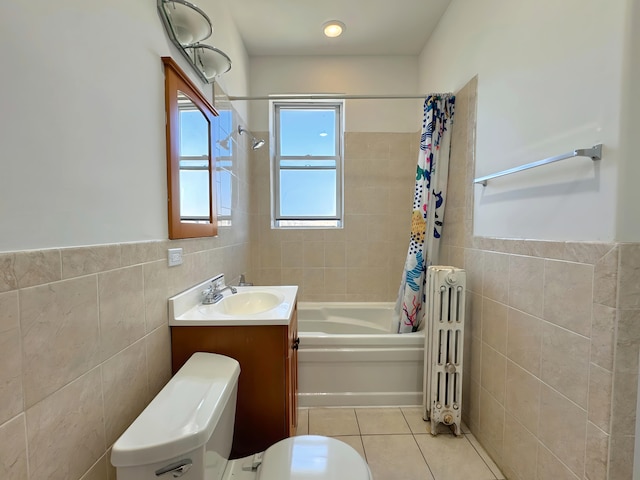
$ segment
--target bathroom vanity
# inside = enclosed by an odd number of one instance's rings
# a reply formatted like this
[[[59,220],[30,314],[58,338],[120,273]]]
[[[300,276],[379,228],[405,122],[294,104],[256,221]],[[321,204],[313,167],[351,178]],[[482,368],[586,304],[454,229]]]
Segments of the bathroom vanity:
[[[238,458],[262,451],[279,440],[295,435],[297,422],[297,373],[298,337],[296,299],[297,287],[238,287],[236,295],[228,291],[225,297],[228,306],[198,305],[184,312],[172,308],[170,298],[170,316],[172,355],[172,369],[174,374],[196,352],[218,353],[234,358],[239,362],[241,371],[239,379],[232,458]],[[280,312],[275,306],[272,312],[242,313],[264,307],[246,308],[253,298],[246,293],[253,292],[263,292],[266,290],[281,293]],[[231,302],[244,305],[231,308]],[[198,319],[206,316],[208,320]],[[289,289],[280,291],[274,289]]]

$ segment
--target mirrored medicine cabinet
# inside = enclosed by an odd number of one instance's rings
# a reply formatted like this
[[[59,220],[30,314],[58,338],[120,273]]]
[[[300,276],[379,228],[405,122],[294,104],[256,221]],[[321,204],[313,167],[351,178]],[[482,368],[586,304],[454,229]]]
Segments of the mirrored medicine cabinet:
[[[212,146],[214,142],[214,118],[219,114],[172,58],[162,57],[165,73],[166,133],[168,196],[168,221],[169,239],[176,239],[215,236],[217,231],[215,180],[215,159]]]

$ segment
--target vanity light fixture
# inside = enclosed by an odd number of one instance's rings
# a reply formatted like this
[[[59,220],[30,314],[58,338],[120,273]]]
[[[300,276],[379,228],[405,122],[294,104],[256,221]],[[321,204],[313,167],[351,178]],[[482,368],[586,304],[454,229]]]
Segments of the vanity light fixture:
[[[165,28],[171,40],[205,83],[212,83],[216,77],[227,72],[231,69],[231,61],[225,53],[215,47],[200,43],[212,35],[213,29],[211,21],[203,10],[186,0],[157,0],[157,5]]]
[[[346,28],[345,24],[337,20],[333,20],[328,22],[323,25],[323,29],[324,35],[330,38],[334,38],[340,36],[344,32]]]
[[[254,136],[251,133],[251,132],[241,126],[238,126],[238,131],[239,135],[246,133],[251,137],[252,141],[252,150],[256,150],[262,147],[265,143],[266,142],[262,139],[258,139]]]
[[[186,46],[185,49],[191,52],[190,56],[194,64],[202,73],[209,82],[214,80],[218,76],[227,72],[231,69],[231,60],[225,53],[218,49],[209,45],[201,44]]]
[[[181,45],[185,46],[200,42],[210,37],[213,32],[212,24],[206,13],[195,5],[183,0],[162,1],[163,12],[169,21],[169,27],[172,31],[175,38]]]

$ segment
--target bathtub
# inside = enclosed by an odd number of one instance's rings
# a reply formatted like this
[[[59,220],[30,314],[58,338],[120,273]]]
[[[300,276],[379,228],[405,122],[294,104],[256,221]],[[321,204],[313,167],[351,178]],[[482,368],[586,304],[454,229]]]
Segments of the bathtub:
[[[298,353],[298,379],[299,405],[304,407],[319,406],[385,406],[422,405],[424,349],[424,335],[423,331],[406,334],[394,333],[396,328],[392,319],[394,303],[330,303],[298,302],[298,323],[300,343]]]

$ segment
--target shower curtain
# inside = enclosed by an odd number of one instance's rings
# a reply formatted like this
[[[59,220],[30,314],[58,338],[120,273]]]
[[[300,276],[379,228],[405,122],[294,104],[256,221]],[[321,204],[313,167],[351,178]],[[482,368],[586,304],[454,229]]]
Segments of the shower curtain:
[[[395,317],[398,324],[398,333],[415,332],[421,328],[424,311],[426,272],[427,267],[438,262],[439,245],[443,224],[449,163],[450,131],[453,121],[455,95],[429,95],[424,103],[424,115],[416,173],[414,199],[411,226],[411,236],[395,310]]]

